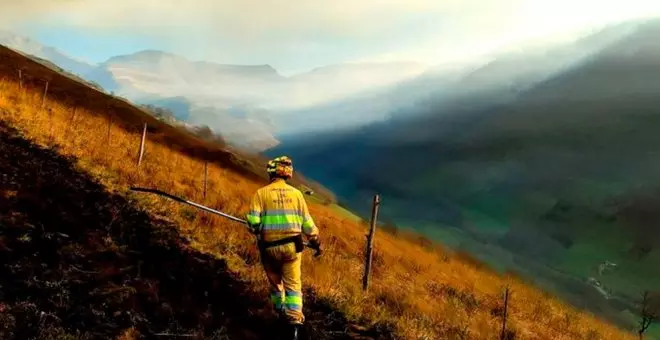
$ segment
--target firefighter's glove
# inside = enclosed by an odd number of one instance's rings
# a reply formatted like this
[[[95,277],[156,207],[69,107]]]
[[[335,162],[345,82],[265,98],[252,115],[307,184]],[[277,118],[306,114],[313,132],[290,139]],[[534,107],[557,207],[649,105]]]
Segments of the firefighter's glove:
[[[315,256],[320,256],[322,252],[321,248],[320,239],[317,237],[316,237],[309,240],[309,246],[310,248],[315,250],[316,251]]]
[[[249,225],[249,228],[248,228],[251,233],[255,235],[259,235],[261,232],[261,225]]]

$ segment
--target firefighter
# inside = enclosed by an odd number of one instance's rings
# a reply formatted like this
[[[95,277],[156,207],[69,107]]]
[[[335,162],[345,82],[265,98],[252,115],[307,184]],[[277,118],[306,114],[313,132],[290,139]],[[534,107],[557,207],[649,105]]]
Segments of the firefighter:
[[[285,156],[281,156],[271,160],[267,165],[267,171],[271,183],[259,189],[252,198],[247,218],[248,223],[257,237],[262,263],[271,287],[271,301],[275,308],[291,327],[292,339],[298,339],[298,333],[304,321],[304,316],[302,310],[303,302],[301,276],[301,264],[303,245],[303,234],[312,249],[320,250],[319,231],[310,214],[302,192],[285,182],[293,176],[293,167],[291,159]]]

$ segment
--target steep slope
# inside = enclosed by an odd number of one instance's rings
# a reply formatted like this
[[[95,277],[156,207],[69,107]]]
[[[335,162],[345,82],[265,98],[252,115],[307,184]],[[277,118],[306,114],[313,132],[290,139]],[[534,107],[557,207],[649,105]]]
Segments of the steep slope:
[[[580,305],[586,303],[602,314],[625,309],[611,300],[609,312],[597,306],[606,299],[589,300],[571,293],[555,279],[545,280],[557,271],[586,280],[592,276],[613,294],[629,301],[642,290],[660,286],[660,246],[657,229],[648,224],[656,219],[651,205],[656,201],[659,164],[656,156],[659,144],[660,104],[657,94],[660,89],[660,50],[655,38],[660,32],[660,22],[654,21],[642,25],[612,42],[608,47],[562,73],[532,85],[522,92],[499,91],[497,96],[469,95],[447,103],[441,94],[434,104],[410,114],[418,116],[412,119],[401,118],[337,135],[330,134],[285,144],[273,152],[287,152],[298,161],[298,167],[314,178],[327,184],[354,207],[362,206],[372,192],[379,191],[395,207],[382,214],[403,225],[415,225],[429,234],[467,249],[496,265],[526,273]],[[607,260],[619,263],[617,271],[599,276],[597,266]],[[530,263],[525,259],[535,259],[536,264]]]
[[[85,238],[77,255],[90,249],[109,250],[67,260],[93,279],[93,272],[119,276],[127,289],[102,290],[100,300],[88,299],[87,290],[72,290],[73,301],[84,300],[80,315],[92,314],[96,319],[84,321],[94,338],[106,338],[128,325],[147,330],[146,335],[164,329],[182,336],[191,327],[208,336],[215,329],[222,336],[246,337],[264,335],[271,340],[275,332],[267,327],[274,314],[269,308],[261,309],[268,301],[268,288],[252,238],[242,226],[157,197],[130,194],[126,188],[131,185],[159,188],[200,202],[238,217],[247,213],[249,198],[265,181],[252,175],[251,163],[265,165],[258,160],[222,152],[183,133],[160,126],[149,132],[142,164],[138,167],[134,162],[142,121],[151,119],[132,106],[116,107],[118,100],[80,85],[8,50],[0,49],[0,121],[18,129],[26,138],[65,157],[115,197],[110,202],[81,176],[48,162],[41,168],[37,163],[44,151],[22,152],[19,158],[8,152],[9,161],[2,161],[8,170],[26,190],[2,190],[1,199],[30,196],[29,203],[42,198],[32,197],[28,188],[52,188],[34,194],[47,197],[41,214],[28,216],[39,223],[31,235],[50,246],[63,235],[46,233],[58,222],[74,224],[69,230],[98,232],[101,238]],[[395,234],[378,233],[369,291],[362,291],[361,280],[365,226],[329,202],[320,203],[310,197],[310,209],[323,235],[325,255],[316,260],[303,253],[304,300],[310,335],[315,339],[377,338],[492,339],[500,334],[502,311],[502,286],[509,285],[514,293],[508,305],[508,337],[548,339],[632,339],[631,334],[619,330],[586,313],[571,308],[513,276],[497,275],[468,257],[433,247],[427,240],[403,232]],[[32,296],[58,296],[67,293],[67,285],[24,282],[25,277],[51,278],[47,261],[30,275],[16,269],[1,279],[17,282],[17,287],[29,286]],[[62,318],[48,306],[66,308],[65,301],[38,300],[34,308],[45,313],[39,321],[72,334],[80,321]],[[36,245],[7,225],[10,245],[25,252],[15,255],[20,263],[42,262],[30,252]],[[128,306],[155,306],[156,310],[140,309],[139,315],[154,316],[153,323],[135,318],[124,321],[124,314],[108,313],[123,300]],[[19,322],[32,320],[1,293],[0,302],[12,307],[10,314],[21,328],[36,333],[40,326]],[[143,238],[131,239],[133,230],[140,235],[155,231],[157,244],[132,252],[135,242],[149,242]],[[112,250],[124,255],[120,273],[104,271],[107,259],[113,259]],[[146,292],[141,288],[129,289],[142,278],[163,279],[163,284],[149,280],[147,302],[131,299]],[[223,312],[223,303],[241,291],[249,294],[239,298],[238,305],[249,309]],[[23,67],[30,76],[22,89],[12,76],[16,67]],[[233,278],[240,278],[241,284],[225,290],[222,261]],[[43,79],[49,79],[54,90],[42,108]],[[62,194],[85,209],[67,213],[75,206],[53,199]],[[220,296],[217,306],[197,305],[203,295],[207,300]],[[200,177],[208,169],[208,193],[204,196]],[[204,327],[206,321],[229,322],[225,328]],[[200,288],[208,287],[210,279],[217,283],[207,297]],[[29,161],[15,172],[12,159]],[[29,209],[32,205],[11,204],[10,210]],[[167,329],[173,315],[182,327]],[[137,209],[149,214],[151,222],[132,212]],[[11,138],[9,145],[25,145],[24,140]],[[168,247],[180,235],[187,239],[174,242],[183,247]],[[147,264],[154,264],[154,272],[142,272]],[[32,177],[49,174],[48,180]],[[104,281],[90,285],[104,288]],[[133,277],[135,266],[141,276]],[[171,282],[187,284],[170,287]],[[179,263],[191,259],[183,268]],[[64,265],[56,270],[69,271]]]
[[[87,175],[77,171],[71,161],[45,149],[32,145],[11,129],[0,122],[0,173],[4,174],[0,186],[0,220],[1,244],[0,335],[3,339],[56,338],[68,335],[77,339],[111,339],[123,334],[129,338],[139,336],[202,334],[249,339],[265,338],[274,321],[247,312],[265,308],[263,303],[253,298],[248,289],[228,272],[226,263],[192,249],[171,223],[153,219],[124,198],[110,192]]]

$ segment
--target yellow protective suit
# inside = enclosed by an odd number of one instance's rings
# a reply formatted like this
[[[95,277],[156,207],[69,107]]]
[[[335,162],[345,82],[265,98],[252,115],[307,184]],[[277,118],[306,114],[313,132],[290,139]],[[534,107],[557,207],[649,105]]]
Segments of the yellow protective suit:
[[[282,179],[276,179],[270,184],[259,189],[253,197],[250,206],[250,210],[247,215],[247,221],[252,226],[258,226],[261,231],[261,239],[266,242],[273,242],[303,234],[309,239],[318,237],[319,231],[310,215],[303,194],[297,189],[289,185]],[[275,308],[285,314],[291,324],[300,324],[304,322],[304,315],[302,311],[303,302],[301,276],[301,265],[302,253],[296,251],[295,243],[288,243],[267,248],[262,251],[261,256],[262,262],[271,286],[271,300]]]

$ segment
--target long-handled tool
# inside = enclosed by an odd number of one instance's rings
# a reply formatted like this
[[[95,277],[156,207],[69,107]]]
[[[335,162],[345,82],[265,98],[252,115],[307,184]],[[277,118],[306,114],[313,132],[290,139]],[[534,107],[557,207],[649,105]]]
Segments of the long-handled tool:
[[[190,205],[203,210],[226,218],[245,225],[248,226],[247,221],[239,218],[216,210],[202,205],[179,197],[170,194],[156,189],[152,189],[135,187],[131,187],[130,190],[138,192],[150,193],[169,198],[178,202]],[[312,248],[308,243],[304,243],[305,246],[315,250],[314,256],[317,257],[321,255],[321,249]]]

